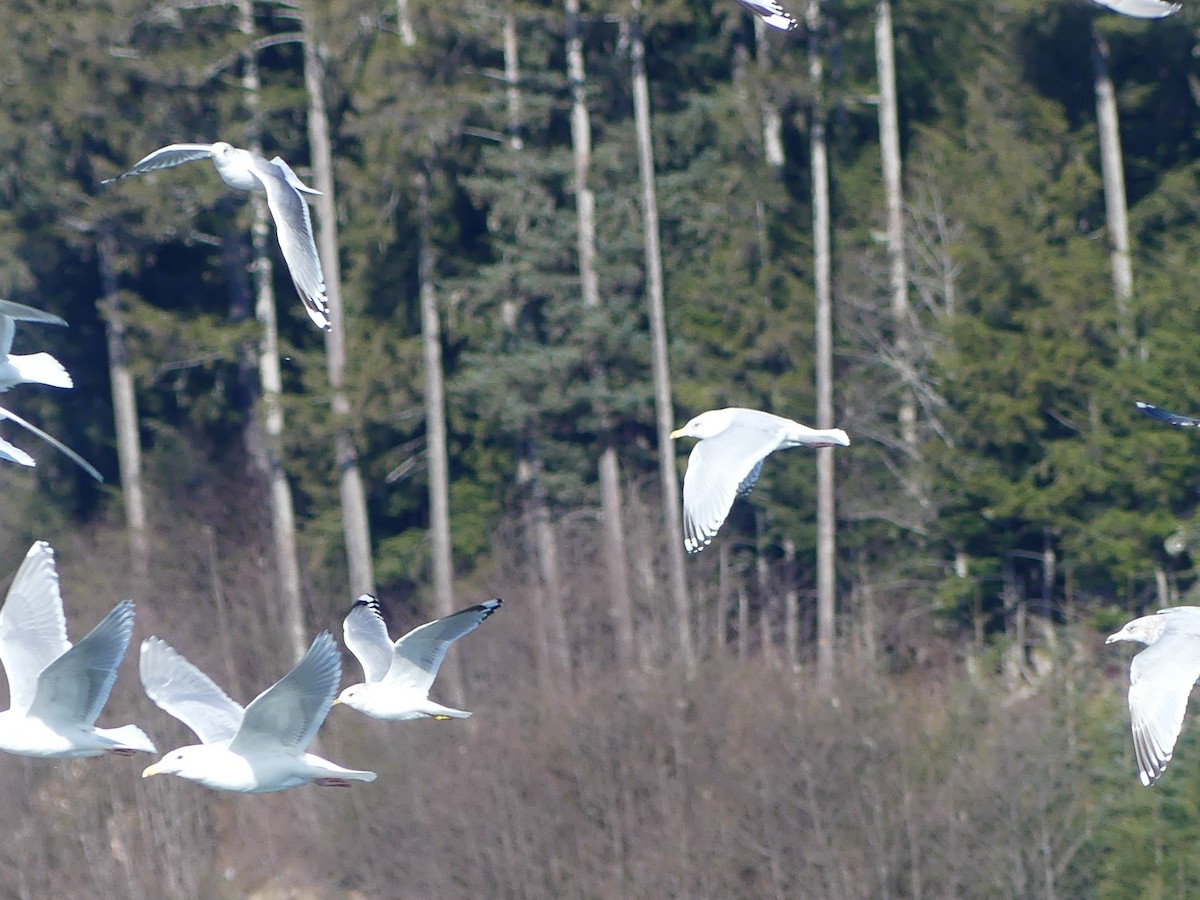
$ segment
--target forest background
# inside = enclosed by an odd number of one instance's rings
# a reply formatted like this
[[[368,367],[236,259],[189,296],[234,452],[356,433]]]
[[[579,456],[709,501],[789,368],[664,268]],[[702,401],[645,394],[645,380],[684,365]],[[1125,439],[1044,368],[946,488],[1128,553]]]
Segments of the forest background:
[[[1137,784],[1124,701],[1129,651],[1101,643],[1125,618],[1191,599],[1200,460],[1193,436],[1136,417],[1134,398],[1194,413],[1200,376],[1193,297],[1200,253],[1200,11],[1143,23],[1077,0],[796,2],[800,30],[767,34],[737,3],[556,4],[465,1],[4,3],[0,41],[0,295],[62,314],[70,328],[21,327],[17,351],[51,350],[75,376],[74,391],[20,387],[3,401],[73,446],[109,476],[102,486],[18,429],[3,435],[38,456],[37,470],[0,467],[0,570],[13,573],[34,538],[56,547],[74,638],[125,595],[138,600],[138,638],[157,632],[245,702],[282,674],[319,629],[334,629],[359,590],[378,591],[393,632],[495,595],[506,607],[455,649],[434,695],[476,711],[469,723],[382,724],[336,708],[319,737],[326,756],[381,773],[375,785],[230,799],[174,779],[139,780],[141,760],[0,761],[8,823],[0,890],[6,896],[1178,897],[1200,894],[1200,745],[1187,723],[1170,770],[1152,791]],[[653,378],[658,236],[673,423],[722,405],[754,406],[814,424],[819,417],[821,197],[830,210],[832,419],[854,442],[831,455],[837,517],[818,522],[818,465],[806,450],[775,455],[707,551],[683,561],[665,499],[685,462],[659,469],[663,406]],[[325,194],[314,223],[341,265],[326,271],[342,311],[328,339],[312,327],[292,291],[263,213],[201,164],[100,186],[157,146],[221,139],[281,156]],[[165,750],[191,738],[141,696],[131,652],[106,716],[141,722]],[[899,178],[889,191],[885,38],[894,38]],[[654,177],[638,159],[651,138]]]

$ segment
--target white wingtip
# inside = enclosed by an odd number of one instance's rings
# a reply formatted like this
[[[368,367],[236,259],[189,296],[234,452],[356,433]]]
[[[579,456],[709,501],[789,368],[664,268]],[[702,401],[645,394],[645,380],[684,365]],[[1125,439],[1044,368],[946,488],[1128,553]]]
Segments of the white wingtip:
[[[73,388],[74,384],[70,375],[62,364],[51,355],[45,352],[28,355],[9,355],[8,361],[16,370],[23,383],[35,383],[62,388]]]

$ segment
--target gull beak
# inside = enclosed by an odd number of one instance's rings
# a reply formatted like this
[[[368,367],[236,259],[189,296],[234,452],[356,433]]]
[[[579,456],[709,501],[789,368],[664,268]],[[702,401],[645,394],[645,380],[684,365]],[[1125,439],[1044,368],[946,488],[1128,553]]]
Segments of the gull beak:
[[[1123,639],[1123,630],[1118,632],[1110,635],[1105,639],[1105,644],[1109,644]]]
[[[331,707],[334,706],[341,704],[343,702],[340,697],[334,699],[331,704]]]
[[[165,773],[162,767],[162,761],[151,765],[144,769],[142,773],[142,778],[147,778]]]
[[[670,439],[677,439],[684,436],[684,429],[680,428],[675,430],[670,433]]]

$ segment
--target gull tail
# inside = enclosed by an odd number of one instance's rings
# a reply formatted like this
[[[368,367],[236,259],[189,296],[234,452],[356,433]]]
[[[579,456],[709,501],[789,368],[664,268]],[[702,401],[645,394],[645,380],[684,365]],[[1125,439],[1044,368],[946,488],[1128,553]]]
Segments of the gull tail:
[[[276,155],[270,162],[281,170],[284,177],[288,184],[296,190],[300,192],[319,196],[321,192],[305,185],[284,160],[280,157]]]
[[[64,367],[54,357],[47,353],[37,353],[29,355],[10,355],[7,360],[17,372],[22,383],[37,383],[62,388],[72,388],[74,385],[71,377]]]
[[[125,726],[109,729],[96,728],[96,734],[115,743],[111,750],[117,752],[125,751],[129,752],[138,751],[150,753],[157,753],[156,748],[152,741],[138,726],[131,724]]]
[[[816,447],[841,446],[850,446],[850,439],[843,429],[813,429],[802,426],[804,431],[794,431],[788,437],[788,443],[793,446],[802,445]]]

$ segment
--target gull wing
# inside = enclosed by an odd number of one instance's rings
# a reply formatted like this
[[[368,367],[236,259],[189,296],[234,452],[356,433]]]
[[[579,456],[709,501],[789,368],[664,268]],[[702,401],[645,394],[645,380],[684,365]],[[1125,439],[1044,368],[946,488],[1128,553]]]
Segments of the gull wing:
[[[1181,4],[1162,0],[1093,0],[1098,4],[1125,15],[1138,18],[1149,19],[1161,18],[1177,12],[1181,8]]]
[[[343,635],[346,646],[359,661],[363,669],[365,681],[369,683],[382,681],[393,662],[393,645],[379,610],[378,601],[371,594],[363,594],[357,600],[343,621]]]
[[[427,693],[451,644],[458,639],[474,630],[503,604],[501,599],[494,599],[465,609],[415,628],[395,643],[393,659],[384,681],[389,684],[417,689]]]
[[[699,441],[692,450],[684,480],[683,497],[685,547],[689,553],[698,552],[710,543],[725,520],[736,496],[747,493],[756,481],[764,458],[779,446],[780,434],[779,426],[769,417],[762,418],[748,417],[715,436]]]
[[[797,27],[798,23],[793,17],[783,10],[781,6],[773,0],[739,0],[742,6],[762,18],[765,24],[785,32],[790,31]]]
[[[1131,664],[1128,698],[1135,750],[1141,782],[1148,787],[1161,775],[1172,757],[1174,745],[1181,730],[1190,692],[1200,673],[1200,634],[1166,633],[1160,639],[1135,656]]]
[[[236,734],[243,721],[244,710],[206,675],[161,639],[152,637],[142,642],[139,667],[142,684],[149,698],[164,711],[183,722],[205,744],[228,740]]]
[[[341,677],[341,659],[332,637],[328,632],[322,632],[314,641],[301,661],[283,678],[252,701],[246,709],[242,724],[229,746],[230,751],[253,756],[256,751],[302,753],[324,720],[335,696]]]
[[[59,441],[14,413],[0,406],[0,418],[6,418],[16,423],[48,443],[76,463],[98,482],[103,482],[103,478],[95,468],[78,454]],[[33,465],[32,459],[27,465]]]
[[[118,667],[126,652],[133,628],[135,611],[132,599],[120,603],[80,641],[46,666],[38,677],[36,692],[26,714],[51,723],[76,724],[92,727],[109,695],[116,678]]]
[[[44,540],[33,544],[17,572],[0,613],[0,659],[8,678],[11,708],[25,711],[34,700],[39,674],[52,662],[70,649],[53,549]]]
[[[19,448],[0,438],[0,459],[15,463],[29,467],[34,467],[35,463],[32,457]]]
[[[276,228],[277,239],[294,284],[310,317],[319,328],[329,328],[328,306],[322,269],[312,230],[308,206],[293,182],[300,184],[299,179],[282,160],[268,162],[256,156],[252,170],[265,189],[268,203]]]
[[[129,177],[179,165],[191,161],[213,157],[212,144],[197,144],[181,143],[166,146],[150,153],[125,172],[102,182],[106,184]]]
[[[66,326],[66,321],[57,315],[32,307],[12,301],[0,299],[0,316],[4,316],[14,320]]]
[[[1141,401],[1136,401],[1135,406],[1140,412],[1150,418],[1173,425],[1181,427],[1200,427],[1200,419],[1179,415]]]

